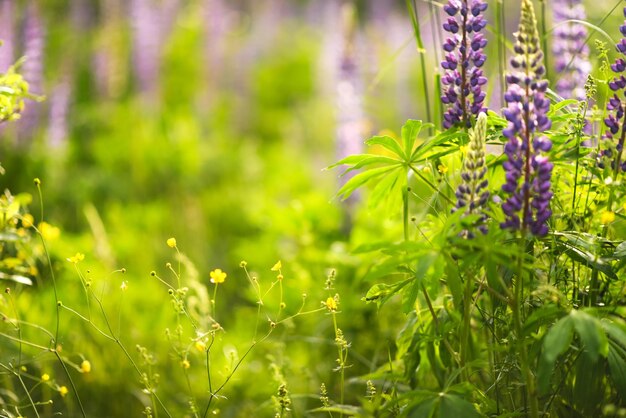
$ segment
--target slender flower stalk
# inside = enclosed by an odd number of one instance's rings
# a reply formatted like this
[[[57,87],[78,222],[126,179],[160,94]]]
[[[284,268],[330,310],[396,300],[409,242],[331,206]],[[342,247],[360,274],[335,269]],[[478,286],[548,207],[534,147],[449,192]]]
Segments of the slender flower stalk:
[[[468,144],[467,154],[461,175],[463,182],[459,185],[456,193],[457,201],[455,211],[463,210],[465,216],[473,214],[480,214],[480,220],[478,228],[481,232],[486,233],[487,229],[485,223],[487,217],[483,210],[486,203],[489,197],[489,192],[487,189],[488,181],[485,177],[487,170],[485,159],[485,148],[487,121],[487,115],[484,113],[479,113],[475,127],[469,131],[470,140]],[[463,237],[472,238],[473,236],[472,231],[463,231]]]
[[[551,150],[551,141],[541,134],[551,127],[551,122],[546,115],[550,104],[545,94],[548,84],[544,78],[543,53],[540,46],[534,9],[530,0],[522,0],[521,20],[514,47],[516,55],[511,59],[512,72],[507,75],[508,90],[504,97],[508,107],[502,111],[509,124],[502,134],[509,139],[504,149],[508,159],[503,165],[506,172],[506,183],[501,189],[510,196],[502,206],[507,219],[500,225],[506,229],[521,230],[523,235],[528,231],[536,236],[545,236],[548,231],[547,221],[551,215],[549,204],[552,196],[550,179],[553,166],[544,154]]]
[[[472,127],[472,117],[476,117],[481,112],[487,112],[484,106],[485,94],[482,90],[482,86],[486,84],[487,80],[481,68],[487,58],[482,49],[487,45],[487,41],[481,32],[486,27],[486,21],[482,15],[487,8],[487,4],[482,0],[449,0],[443,9],[449,16],[443,27],[445,31],[452,35],[444,41],[443,48],[446,53],[441,65],[445,71],[442,80],[444,91],[441,100],[448,108],[444,115],[443,127],[448,128],[459,124],[466,128]]]
[[[565,98],[573,98],[582,102],[586,98],[584,86],[588,75],[591,71],[591,65],[589,61],[589,48],[585,41],[588,35],[586,27],[581,23],[575,21],[586,21],[585,8],[581,0],[553,0],[552,4],[554,20],[556,27],[553,34],[554,38],[552,50],[555,58],[555,69],[559,76],[555,86],[556,93]]]
[[[624,96],[626,92],[626,78],[623,74],[626,69],[626,19],[620,27],[620,31],[623,37],[617,44],[617,49],[621,56],[610,66],[615,75],[609,83],[609,87],[614,95],[608,99],[607,106],[608,116],[604,122],[608,129],[604,137],[606,145],[599,155],[601,168],[605,160],[609,160],[616,178],[620,171],[626,171],[626,162],[622,156],[624,148],[624,144],[626,136],[626,104],[620,96]],[[623,11],[626,18],[626,6]]]

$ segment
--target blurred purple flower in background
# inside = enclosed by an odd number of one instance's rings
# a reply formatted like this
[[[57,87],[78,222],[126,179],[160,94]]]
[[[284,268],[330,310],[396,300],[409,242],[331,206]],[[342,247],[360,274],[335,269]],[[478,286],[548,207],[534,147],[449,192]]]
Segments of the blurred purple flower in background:
[[[161,67],[162,51],[175,23],[178,9],[180,7],[179,0],[170,0],[159,2],[152,0],[131,0],[130,5],[131,22],[133,37],[133,43],[132,47],[134,75],[140,92],[149,94],[153,94],[158,90]]]
[[[482,15],[487,8],[487,4],[482,0],[449,0],[443,8],[449,16],[443,27],[445,31],[451,34],[444,42],[443,48],[446,53],[441,65],[445,71],[442,80],[444,90],[441,100],[448,108],[444,116],[443,126],[447,128],[459,124],[469,128],[472,124],[471,117],[487,110],[482,106],[486,96],[481,87],[486,84],[487,80],[481,68],[487,58],[482,49],[487,45],[487,41],[481,32],[486,27],[486,21]]]
[[[14,50],[15,40],[14,24],[15,16],[15,4],[14,0],[0,0],[0,39],[3,43],[0,49],[0,72],[5,72],[10,66],[14,64],[15,58]]]
[[[26,9],[26,16],[24,26],[24,51],[25,61],[22,67],[22,74],[24,78],[29,84],[29,91],[34,94],[43,94],[43,64],[44,42],[45,31],[43,22],[36,2],[31,2]],[[40,119],[41,105],[35,102],[30,102],[23,113],[18,125],[18,136],[20,139],[20,143],[28,143],[37,127]]]
[[[509,124],[502,134],[509,139],[504,148],[507,160],[503,165],[506,172],[506,181],[501,190],[510,195],[502,207],[507,218],[501,227],[516,230],[521,230],[524,234],[528,229],[535,236],[545,236],[548,231],[547,221],[551,215],[549,204],[552,197],[551,180],[552,165],[542,153],[548,152],[552,145],[549,139],[540,133],[551,127],[551,122],[546,115],[550,104],[549,99],[544,96],[548,83],[543,78],[545,72],[534,10],[530,0],[523,0],[521,18],[514,48],[516,55],[511,61],[513,71],[507,76],[508,90],[504,97],[508,106],[502,111]]]
[[[357,52],[357,25],[354,6],[346,4],[341,8],[342,18],[341,26],[343,30],[342,49],[338,56],[337,91],[337,134],[336,143],[337,155],[340,160],[350,155],[362,153],[363,148],[364,122],[365,118],[362,104],[363,94],[363,88],[359,66],[359,58]],[[347,175],[342,178],[343,183],[349,179],[351,175]],[[359,199],[354,194],[352,200]]]
[[[130,11],[133,41],[132,46],[133,66],[133,70],[139,91],[144,92],[153,92],[158,88],[161,46],[160,9],[156,3],[152,0],[132,0],[130,3]]]
[[[59,148],[63,147],[67,140],[68,134],[68,116],[72,92],[71,78],[67,72],[62,77],[61,81],[57,84],[50,94],[49,99],[49,108],[48,143],[51,148]]]
[[[591,65],[589,61],[589,48],[586,43],[587,29],[582,23],[572,22],[572,20],[586,21],[586,15],[582,0],[552,0],[552,7],[555,27],[552,51],[555,57],[555,67],[558,77],[555,87],[556,92],[562,97],[580,100],[585,100],[586,96],[584,87],[587,76],[591,71]]]

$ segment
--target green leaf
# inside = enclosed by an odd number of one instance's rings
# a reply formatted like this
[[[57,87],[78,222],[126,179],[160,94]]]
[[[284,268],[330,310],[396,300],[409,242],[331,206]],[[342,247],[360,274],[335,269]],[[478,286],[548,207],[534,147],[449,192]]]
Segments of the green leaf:
[[[455,260],[451,256],[447,255],[445,258],[446,264],[445,262],[446,283],[452,295],[454,304],[457,309],[461,312],[463,308],[462,309],[463,294],[463,290],[460,272]]]
[[[19,275],[8,274],[1,272],[0,273],[0,279],[5,280],[11,281],[29,286],[33,284],[31,279],[27,277]]]
[[[610,344],[609,352],[607,357],[611,378],[615,384],[617,390],[623,400],[626,399],[626,351],[618,344],[611,340],[610,339],[609,346]]]
[[[355,168],[358,164],[359,168],[364,166],[376,163],[394,162],[398,162],[400,161],[386,156],[382,156],[373,154],[355,154],[344,158],[337,162],[327,167],[326,169],[330,169],[335,168],[339,166],[346,165],[351,166],[352,169],[357,169]]]
[[[346,199],[357,189],[373,179],[397,168],[393,166],[385,166],[383,167],[375,168],[358,174],[349,180],[337,193],[337,195],[342,196],[342,200]]]
[[[24,237],[20,237],[17,233],[9,232],[4,232],[0,233],[0,241],[11,242],[24,241],[25,239]]]
[[[397,293],[413,279],[410,278],[405,280],[388,285],[383,283],[376,284],[369,289],[365,296],[361,299],[368,303],[372,302],[376,302],[378,305],[378,307],[382,306],[387,300]]]
[[[625,241],[621,243],[620,243],[615,250],[614,254],[613,255],[614,258],[619,259],[626,258],[626,241]]]
[[[523,328],[523,334],[527,336],[537,331],[541,326],[555,321],[563,317],[566,313],[562,307],[552,304],[545,305],[536,310],[525,320]]]
[[[474,405],[459,396],[451,394],[440,395],[441,399],[439,410],[436,416],[440,418],[479,418],[483,416],[475,409]]]
[[[408,119],[401,129],[401,134],[402,140],[404,144],[404,149],[405,161],[411,155],[417,138],[423,126],[423,122],[419,120]]]
[[[438,398],[431,397],[417,403],[411,407],[407,408],[406,412],[401,416],[405,416],[408,418],[429,418],[433,417],[434,412],[438,404]]]
[[[574,327],[584,347],[585,353],[594,364],[598,361],[599,356],[606,357],[608,353],[608,340],[599,320],[583,311],[577,310],[571,310],[569,317],[572,318]]]
[[[610,278],[614,280],[619,280],[612,267],[605,259],[600,257],[598,254],[590,252],[568,242],[561,242],[556,245],[565,254],[573,260],[585,265],[590,268],[603,273]]]
[[[412,285],[406,289],[403,294],[403,311],[405,314],[413,310],[418,293],[424,282],[425,277],[431,267],[437,259],[438,255],[432,252],[430,253],[425,253],[418,259]]]
[[[368,146],[379,145],[385,148],[393,153],[398,156],[402,160],[406,160],[404,153],[402,149],[398,143],[394,138],[387,136],[374,136],[369,139],[365,142]]]
[[[550,386],[551,378],[557,358],[568,350],[573,338],[574,323],[571,316],[566,316],[557,321],[547,332],[543,339],[542,352],[540,359],[537,373],[538,389],[541,394],[545,394],[548,390]]]
[[[333,412],[350,416],[360,416],[363,414],[363,410],[358,407],[350,405],[330,405],[332,406],[316,408],[309,411],[312,412],[328,412],[332,413]]]
[[[373,208],[377,207],[386,198],[388,203],[395,198],[399,199],[401,195],[400,191],[398,189],[407,184],[406,180],[407,176],[405,170],[396,170],[396,172],[391,173],[381,180],[374,188],[369,197],[368,207]],[[394,206],[389,205],[389,210],[393,210]]]
[[[411,155],[410,162],[415,163],[431,158],[431,156],[427,156],[426,153],[436,146],[451,145],[456,145],[454,141],[456,139],[460,139],[467,136],[464,132],[460,132],[454,129],[447,130],[424,142],[417,147],[415,149]],[[457,148],[454,148],[450,151],[453,151]]]

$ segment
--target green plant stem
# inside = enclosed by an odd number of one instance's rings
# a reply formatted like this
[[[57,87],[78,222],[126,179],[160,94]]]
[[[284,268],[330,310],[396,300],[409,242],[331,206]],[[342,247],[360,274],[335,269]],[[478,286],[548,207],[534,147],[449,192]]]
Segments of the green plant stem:
[[[500,95],[501,103],[505,103],[504,95],[506,90],[505,75],[506,62],[505,30],[505,14],[503,4],[503,0],[496,0],[496,7],[495,17],[496,21],[497,43],[499,76],[498,76],[500,87]]]
[[[427,121],[432,122],[431,106],[428,85],[428,79],[426,69],[426,57],[425,59],[426,52],[421,35],[421,31],[420,24],[417,12],[417,5],[415,0],[406,0],[407,8],[411,17],[414,31],[414,35],[416,40],[420,65],[420,76],[424,93],[424,97],[426,108]],[[429,126],[429,134],[433,135],[433,128]]]
[[[70,383],[73,389],[74,396],[79,406],[82,417],[87,418],[86,414],[72,378],[63,360],[58,353],[57,347],[60,327],[60,317],[61,303],[58,296],[58,291],[53,267],[49,251],[47,247],[46,242],[41,232],[37,228],[36,230],[42,243],[47,262],[50,272],[52,282],[56,308],[55,322],[56,322],[54,338],[51,342],[54,348],[53,351],[65,372]],[[43,222],[44,216],[44,212],[43,195],[40,182],[36,182],[36,185],[40,201],[40,222]]]
[[[435,185],[429,180],[421,173],[416,168],[411,165],[409,165],[409,169],[417,176],[429,186],[432,190],[436,192],[446,200],[449,204],[454,205],[455,205],[455,202],[450,198],[446,195],[440,192],[439,188]]]
[[[548,55],[549,55],[548,50],[547,30],[546,15],[546,0],[540,0],[541,8],[541,23],[542,37],[541,35],[543,54],[544,58],[545,76],[548,80],[550,77],[549,72],[550,72],[549,68]]]
[[[472,276],[468,274],[465,280],[465,288],[463,304],[463,323],[460,352],[460,364],[463,369],[464,380],[469,381],[471,373],[467,367],[467,363],[470,347],[469,340],[470,342],[471,312],[471,307],[473,284]]]
[[[340,404],[343,405],[345,393],[344,389],[345,375],[345,360],[344,349],[338,342],[337,346],[338,350],[338,357],[340,373]],[[339,341],[338,326],[336,316],[336,314],[333,310],[332,314],[333,320],[333,325],[335,333],[336,341]],[[343,412],[340,412],[340,418],[343,417]]]
[[[526,249],[526,241],[522,232],[519,242],[518,267],[518,275],[515,284],[514,295],[511,308],[513,312],[514,328],[516,336],[517,349],[520,359],[520,368],[525,381],[526,397],[526,402],[530,402],[530,418],[538,418],[538,413],[539,409],[535,386],[534,376],[529,365],[524,336],[522,330],[523,290],[523,259]]]

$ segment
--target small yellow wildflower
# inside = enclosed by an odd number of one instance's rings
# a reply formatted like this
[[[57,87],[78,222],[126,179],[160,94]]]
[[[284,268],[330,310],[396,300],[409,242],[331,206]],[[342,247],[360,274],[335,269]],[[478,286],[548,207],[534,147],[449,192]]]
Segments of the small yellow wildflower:
[[[422,170],[424,173],[429,174],[431,172],[431,168],[428,166],[424,166]]]
[[[91,363],[87,360],[83,360],[83,361],[80,366],[80,369],[82,373],[89,373],[91,370]]]
[[[33,226],[34,224],[34,219],[32,215],[28,213],[22,216],[22,224],[23,228],[29,228]]]
[[[461,151],[462,155],[466,155],[468,148],[468,146],[464,145],[463,145],[459,147],[460,151]]]
[[[122,291],[126,291],[128,287],[127,281],[123,281],[120,287],[120,288]]]
[[[172,237],[168,239],[167,240],[166,242],[169,247],[174,248],[177,246],[177,242],[175,238]]]
[[[448,167],[442,164],[441,163],[438,167],[438,169],[439,173],[443,174],[447,173],[448,169]]]
[[[198,351],[202,352],[206,351],[206,345],[204,341],[200,340],[199,340],[195,342],[195,347]]]
[[[336,300],[332,297],[328,297],[325,303],[324,304],[329,311],[333,312],[337,310],[337,304]]]
[[[38,226],[39,231],[44,240],[49,241],[51,241],[57,239],[60,235],[60,229],[57,227],[51,225],[46,222],[41,222]]]
[[[190,367],[190,362],[186,359],[185,359],[181,362],[181,366],[185,369],[189,369]]]
[[[49,381],[50,379],[50,378],[49,374],[45,373],[41,376],[41,380],[45,382]]]
[[[210,272],[210,282],[215,284],[219,284],[224,282],[227,276],[227,274],[220,269],[219,268]]]
[[[282,268],[282,264],[280,260],[271,268],[271,271],[278,271]]]
[[[605,225],[612,223],[615,219],[615,213],[610,211],[604,211],[601,215],[601,219],[600,219],[602,224]]]
[[[59,388],[59,392],[62,397],[65,397],[68,393],[69,392],[67,387],[66,386],[62,386]]]
[[[68,261],[74,264],[78,264],[79,262],[84,260],[85,257],[84,254],[80,253],[75,253],[77,254],[73,256],[66,259]]]

